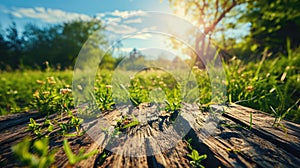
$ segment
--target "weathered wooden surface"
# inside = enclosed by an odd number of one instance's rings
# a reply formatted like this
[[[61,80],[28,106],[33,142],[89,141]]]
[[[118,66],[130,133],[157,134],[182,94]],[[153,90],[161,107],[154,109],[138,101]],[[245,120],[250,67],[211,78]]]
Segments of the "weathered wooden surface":
[[[234,104],[224,108],[226,113],[217,110],[216,114],[223,114],[216,119],[211,116],[208,112],[202,112],[194,105],[185,105],[181,112],[183,126],[188,126],[192,128],[187,134],[185,138],[192,138],[192,146],[201,154],[207,154],[207,159],[202,162],[205,167],[299,167],[300,163],[300,126],[286,121],[281,121],[286,130],[272,126],[274,118],[264,113]],[[130,157],[126,154],[138,149],[125,146],[133,143],[138,144],[140,140],[147,140],[152,143],[141,143],[140,152],[145,153],[150,150],[155,151],[161,141],[156,143],[155,136],[168,129],[170,125],[167,114],[157,113],[155,106],[147,105],[141,105],[139,108],[133,108],[123,107],[113,111],[104,113],[97,119],[86,122],[83,126],[90,133],[79,137],[72,137],[68,138],[69,142],[74,153],[78,152],[81,147],[89,151],[98,149],[99,154],[77,163],[74,167],[191,167],[187,154],[190,152],[187,146],[187,142],[183,140],[176,141],[176,137],[162,137],[169,141],[164,145],[173,143],[174,147],[152,156],[142,155],[139,157]],[[42,123],[46,117],[36,112],[31,112],[30,114],[26,113],[0,117],[0,167],[20,167],[20,163],[15,159],[11,152],[11,146],[21,141],[24,137],[29,136],[34,137],[32,133],[27,128],[30,117],[36,118],[38,123]],[[113,125],[125,114],[137,116],[142,123],[132,128],[126,130],[128,134],[137,137],[136,141],[130,142],[126,141],[118,145],[110,146],[115,150],[120,151],[119,154],[111,152],[100,166],[98,156],[104,151],[109,152],[104,147],[114,140],[105,133],[98,130],[103,121]],[[59,149],[56,155],[55,167],[68,167],[68,160],[63,150],[62,145],[63,138],[55,133],[60,130],[57,127],[51,134],[50,144],[52,149],[56,148]],[[215,127],[208,127],[208,121],[217,121],[216,129],[209,129],[207,134],[206,128],[213,128]],[[252,113],[252,125],[250,122],[250,113]],[[212,109],[221,109],[219,105]],[[62,119],[67,121],[67,116]],[[49,117],[57,117],[55,114]],[[96,135],[91,138],[89,135]],[[95,143],[95,136],[98,142]]]

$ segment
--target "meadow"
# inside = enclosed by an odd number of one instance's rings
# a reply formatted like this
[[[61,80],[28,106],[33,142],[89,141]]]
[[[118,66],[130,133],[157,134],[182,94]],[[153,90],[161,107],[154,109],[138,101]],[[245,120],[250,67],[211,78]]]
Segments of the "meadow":
[[[227,103],[236,103],[269,113],[279,120],[284,118],[293,122],[300,123],[300,107],[298,106],[300,91],[300,77],[299,73],[300,61],[299,49],[275,58],[269,58],[273,55],[262,54],[262,58],[258,61],[246,62],[240,60],[235,57],[223,63],[223,67],[226,75]],[[49,110],[55,113],[64,96],[61,92],[65,89],[72,89],[72,70],[56,71],[49,67],[44,71],[32,70],[28,70],[9,72],[1,71],[0,78],[1,82],[0,95],[0,114],[2,115],[33,110],[45,111]],[[157,88],[163,90],[166,97],[166,100],[160,100],[160,102],[169,102],[170,108],[179,108],[181,103],[183,94],[180,89],[180,83],[178,83],[168,74],[158,70],[139,72],[130,80],[130,85],[126,87],[129,92],[130,101],[135,105],[145,102],[151,101],[149,93],[157,92]],[[112,79],[113,71],[102,69],[97,74],[95,80],[95,95],[97,106],[100,110],[107,110],[114,107],[115,103],[114,100],[120,103],[126,101],[116,95],[112,95]],[[193,68],[192,72],[198,84],[192,87],[198,87],[197,99],[192,100],[197,102],[200,108],[207,106],[211,103],[211,86],[207,71],[196,68]],[[68,108],[74,108],[72,101]],[[73,99],[70,93],[70,101]]]
[[[171,123],[176,119],[183,103],[197,103],[200,110],[207,110],[211,105],[216,103],[212,98],[212,83],[206,70],[193,67],[191,71],[196,82],[186,81],[184,77],[186,74],[175,76],[159,69],[151,68],[140,71],[130,78],[126,85],[119,85],[118,80],[114,80],[114,73],[120,73],[119,76],[123,77],[133,72],[114,71],[100,68],[95,77],[93,95],[93,102],[89,102],[88,109],[81,109],[74,115],[73,110],[76,103],[72,93],[73,70],[58,71],[48,66],[45,70],[20,70],[12,72],[1,72],[0,77],[2,85],[0,89],[0,108],[1,116],[20,112],[37,111],[44,114],[47,118],[41,123],[31,117],[26,129],[38,139],[32,141],[27,137],[11,148],[14,153],[22,164],[31,167],[47,167],[55,162],[56,149],[49,151],[50,136],[59,127],[59,131],[55,135],[64,138],[63,148],[68,158],[69,165],[73,165],[98,153],[97,149],[86,153],[82,149],[78,154],[73,153],[68,142],[68,138],[86,135],[80,124],[92,117],[97,116],[99,112],[109,112],[119,105],[128,104],[138,106],[143,103],[157,103],[168,115]],[[263,54],[260,60],[247,63],[235,57],[222,63],[226,77],[226,81],[222,81],[222,85],[226,85],[227,95],[225,105],[234,103],[249,107],[269,113],[274,117],[273,127],[285,128],[281,122],[283,118],[300,124],[300,109],[298,105],[300,100],[300,76],[299,72],[300,54],[296,51],[290,51],[288,55],[271,59],[271,55]],[[117,136],[125,130],[139,125],[140,121],[133,116],[123,116],[117,121],[113,135]],[[191,165],[195,167],[204,167],[200,162],[207,158],[207,154],[201,154],[190,145],[191,139],[186,139],[190,153],[188,157]],[[104,160],[112,153],[105,151],[100,154],[97,162],[98,166],[102,165]],[[51,114],[58,114],[58,119],[51,119]],[[81,90],[83,86],[77,85],[76,89]],[[67,114],[67,121],[63,116]],[[250,121],[255,120],[250,117]],[[31,149],[36,152],[31,153]]]

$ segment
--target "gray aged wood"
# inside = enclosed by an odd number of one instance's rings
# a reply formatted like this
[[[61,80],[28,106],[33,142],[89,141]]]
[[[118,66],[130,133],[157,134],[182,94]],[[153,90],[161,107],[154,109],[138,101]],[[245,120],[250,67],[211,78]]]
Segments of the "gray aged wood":
[[[192,138],[192,146],[201,154],[207,154],[207,159],[200,163],[207,167],[299,167],[300,163],[300,125],[285,121],[281,121],[286,130],[272,126],[274,118],[265,113],[235,104],[226,107],[216,106],[212,106],[212,111],[208,112],[201,112],[196,105],[184,104],[177,121],[173,125],[169,119],[169,114],[159,110],[155,105],[147,104],[143,104],[136,108],[125,106],[112,111],[103,113],[97,118],[84,123],[82,126],[86,129],[88,134],[78,137],[69,137],[68,140],[74,153],[76,153],[82,148],[88,151],[98,150],[99,154],[77,163],[74,167],[175,167],[191,167],[190,161],[187,155],[190,151],[186,141],[181,138],[178,140],[175,136],[163,135],[164,131],[169,131],[170,135],[181,135],[185,127],[192,128],[184,133],[186,139]],[[21,141],[24,137],[28,136],[36,138],[27,128],[30,117],[37,119],[37,123],[41,123],[45,120],[45,116],[37,112],[31,112],[5,116],[0,116],[0,167],[20,167],[20,164],[13,155],[11,151],[11,146]],[[127,135],[131,135],[133,139],[126,139],[122,141],[107,135],[103,129],[99,129],[103,122],[109,123],[109,125],[116,125],[117,121],[124,115],[135,115],[141,123],[138,125],[125,130]],[[63,137],[56,135],[60,128],[56,128],[50,135],[50,149],[57,148],[55,167],[70,167],[68,160],[62,147]],[[168,145],[173,147],[153,155],[146,155],[163,147]],[[102,152],[107,152],[108,156],[100,166],[99,162],[99,157]],[[131,157],[127,155],[134,152],[141,154],[145,154],[138,157]],[[119,152],[118,153],[110,152],[108,148]],[[49,118],[61,117],[54,114]],[[67,120],[68,116],[64,116],[61,120]],[[252,123],[250,123],[250,114],[252,114]],[[173,131],[170,126],[176,128],[174,133]]]

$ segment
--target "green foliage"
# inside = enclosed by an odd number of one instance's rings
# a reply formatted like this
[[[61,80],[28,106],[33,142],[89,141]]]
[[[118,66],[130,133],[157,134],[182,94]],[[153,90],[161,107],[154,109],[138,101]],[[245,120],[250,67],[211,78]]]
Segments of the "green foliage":
[[[233,102],[267,112],[273,113],[276,118],[286,118],[292,121],[300,122],[299,102],[297,102],[300,88],[299,79],[300,56],[299,52],[300,48],[295,50],[290,49],[290,42],[286,41],[289,49],[287,54],[275,59],[270,59],[271,55],[266,49],[260,61],[246,63],[236,58],[234,58],[223,64],[227,79],[223,81],[226,85],[229,102]],[[58,112],[62,113],[64,112],[68,113],[69,109],[73,107],[73,99],[69,89],[71,89],[70,84],[71,72],[54,72],[50,70],[46,73],[35,71],[29,71],[9,73],[5,72],[1,74],[1,80],[3,85],[0,89],[1,99],[0,105],[2,114],[25,110],[33,107],[38,110],[47,114]],[[191,90],[186,93],[173,77],[169,74],[157,69],[151,69],[139,72],[133,77],[132,77],[128,86],[123,86],[132,102],[136,106],[144,102],[148,102],[164,104],[165,110],[172,113],[179,110],[184,97],[199,92],[199,96],[196,102],[188,100],[191,103],[200,103],[201,107],[208,107],[211,103],[211,84],[209,76],[206,71],[194,67],[192,70],[198,85],[190,86]],[[96,75],[95,90],[95,103],[97,110],[105,111],[114,108],[113,89],[111,85],[112,81],[112,72],[107,70],[102,70]],[[124,99],[119,99],[120,96],[115,94],[114,97],[120,103],[129,103]],[[47,74],[53,76],[46,78]],[[38,127],[30,129],[38,130]],[[66,79],[66,82],[62,80],[62,78]],[[27,105],[31,102],[32,106]],[[56,124],[52,120],[51,123]]]
[[[61,121],[62,122],[55,120],[57,119],[49,120],[47,115],[46,119],[43,124],[38,124],[34,119],[30,118],[30,122],[28,125],[28,129],[32,131],[33,131],[33,133],[39,137],[45,136],[47,133],[51,133],[54,129],[55,127],[59,127],[61,135],[66,136],[81,136],[85,132],[80,129],[80,125],[82,124],[83,120],[75,116],[74,116],[70,111],[68,115],[69,119],[67,122]],[[76,130],[76,134],[69,134],[69,132],[73,130],[74,129]]]
[[[73,106],[73,99],[71,96],[71,89],[67,88],[61,88],[67,84],[63,84],[60,80],[56,79],[53,77],[48,77],[46,81],[42,81],[38,80],[37,83],[41,84],[41,87],[33,94],[34,98],[32,102],[32,107],[36,109],[41,112],[49,114],[57,112],[67,111],[69,108]]]
[[[193,149],[191,153],[192,154],[188,154],[186,155],[192,159],[193,160],[189,162],[195,167],[199,167],[203,168],[204,166],[200,164],[201,161],[206,159],[207,157],[207,155],[206,154],[200,155],[199,155],[198,151],[197,151]]]
[[[298,50],[290,50],[288,56],[284,56],[274,59],[267,59],[270,54],[266,51],[264,54],[266,58],[258,62],[253,62],[245,63],[238,59],[234,58],[223,64],[227,78],[225,83],[227,87],[227,93],[229,102],[234,102],[260,110],[272,113],[271,106],[276,112],[276,116],[282,116],[288,119],[296,122],[300,122],[300,112],[296,102],[299,94],[299,69],[300,55]],[[60,79],[65,77],[69,84],[71,77],[71,72],[62,73],[52,72],[53,78],[46,78],[44,73],[33,71],[24,72],[6,73],[1,74],[1,79],[4,86],[0,88],[1,100],[1,110],[3,114],[14,112],[12,106],[16,106],[17,111],[23,111],[29,108],[29,102],[37,109],[42,112],[48,113],[61,112],[68,112],[73,106],[72,96],[69,92],[70,86]],[[171,112],[178,110],[181,106],[183,94],[180,87],[172,77],[157,70],[146,72],[140,72],[130,81],[130,85],[126,88],[134,105],[138,105],[144,102],[165,103],[165,110]],[[100,75],[96,75],[95,90],[95,100],[98,109],[102,111],[113,109],[114,101],[112,96],[111,79],[111,71],[101,71]],[[197,88],[192,89],[188,94],[193,94],[199,91],[199,101],[202,107],[210,104],[211,100],[211,84],[207,72],[194,67],[193,72],[197,81]],[[125,100],[118,99],[119,103]],[[38,80],[42,78],[47,80]],[[118,95],[114,95],[117,99]],[[34,90],[37,90],[33,95]],[[27,102],[26,105],[21,105]]]
[[[23,47],[22,44],[23,40],[21,36],[20,38],[20,33],[15,22],[11,22],[13,23],[6,29],[6,34],[0,35],[3,37],[2,40],[3,47],[1,47],[2,51],[1,51],[3,55],[1,55],[0,60],[0,68],[8,68],[8,70],[19,68],[21,68],[21,55]]]
[[[118,62],[117,63],[118,59],[114,58],[111,54],[107,53],[106,53],[102,59],[100,65],[99,69],[100,68],[102,70],[114,70],[114,69]]]
[[[47,119],[49,118],[47,116],[45,122],[44,120],[44,125],[47,126],[48,126],[47,129],[48,132],[52,132],[54,129],[54,124],[50,121],[52,120]]]
[[[105,150],[105,151],[102,152],[97,159],[96,162],[97,165],[100,166],[104,163],[105,159],[107,158],[110,153],[111,152],[109,152]]]
[[[166,109],[167,112],[172,112],[177,111],[182,107],[181,103],[178,99],[178,97],[175,97],[174,100],[173,99],[170,103],[168,100],[165,101],[167,105],[165,109]]]
[[[12,147],[12,150],[17,157],[19,161],[21,161],[23,165],[27,167],[38,168],[50,167],[51,164],[54,163],[55,159],[55,154],[57,150],[48,151],[49,138],[45,136],[45,138],[38,140],[34,141],[32,146],[30,139],[29,138],[25,138],[24,140]]]
[[[254,1],[249,1],[245,11],[240,11],[244,13],[240,20],[241,21],[246,22],[250,22],[251,24],[250,34],[243,44],[245,48],[251,48],[252,52],[258,53],[262,52],[265,48],[269,48],[269,50],[275,53],[280,52],[286,53],[288,49],[285,44],[286,39],[289,38],[291,41],[291,47],[294,49],[299,46],[300,42],[300,35],[299,31],[300,27],[300,2],[297,0],[268,0],[260,1],[256,0]]]
[[[25,25],[23,32],[19,32],[16,28],[16,24],[14,23],[7,29],[5,38],[1,39],[9,45],[3,48],[4,57],[0,57],[0,68],[4,69],[8,66],[14,70],[19,68],[20,69],[25,67],[38,68],[46,61],[52,62],[56,69],[65,69],[74,65],[76,56],[77,56],[81,48],[86,41],[92,34],[95,38],[94,42],[104,46],[107,44],[104,36],[100,33],[94,33],[104,29],[101,22],[97,19],[93,19],[88,21],[76,20],[46,27],[41,27],[31,24]]]
[[[80,129],[80,125],[81,125],[83,121],[84,120],[77,117],[70,113],[69,115],[70,119],[65,123],[66,122],[60,122],[56,121],[57,125],[62,129],[60,131],[63,136],[79,136],[83,135],[84,131],[82,132]],[[74,127],[76,131],[76,134],[68,134]]]
[[[227,80],[227,85],[229,101],[241,104],[256,109],[275,114],[276,118],[281,116],[296,122],[300,121],[300,115],[299,107],[296,105],[300,102],[297,101],[299,93],[299,70],[298,63],[300,58],[300,54],[296,51],[290,51],[290,56],[284,56],[274,59],[265,59],[268,55],[265,51],[264,58],[259,62],[251,62],[246,64],[236,58],[229,61],[229,64],[224,64]],[[270,107],[274,109],[272,111]]]
[[[114,104],[115,104],[112,97],[112,86],[110,85],[104,85],[98,82],[98,83],[95,84],[96,89],[95,90],[95,100],[97,104],[99,110],[104,111],[111,110]]]
[[[165,102],[169,103],[166,108],[171,111],[179,108],[180,104],[181,97],[181,93],[178,82],[175,80],[173,76],[167,73],[160,70],[157,70],[153,69],[155,70],[142,71],[138,73],[135,77],[131,79],[129,88],[130,98],[130,99],[135,106],[139,105],[140,103],[147,102],[163,103]]]
[[[37,91],[36,95],[42,94],[42,89],[45,88],[44,91],[49,91],[51,86],[57,89],[51,89],[58,93],[61,88],[66,88],[67,84],[65,83],[71,83],[72,76],[71,75],[71,71],[58,72],[52,71],[45,72],[39,71],[34,71],[26,70],[28,71],[6,72],[0,72],[0,79],[2,86],[0,89],[0,114],[3,115],[9,113],[22,112],[27,111],[32,108],[31,104],[36,97],[34,97],[35,90]],[[47,76],[53,76],[53,77],[57,83],[55,84],[48,84],[48,89],[46,89]],[[43,95],[41,96],[45,97],[48,95]],[[44,78],[46,80],[40,80]]]
[[[149,102],[149,101],[148,97],[149,98],[147,90],[146,90],[142,88],[131,87],[130,90],[130,99],[132,103],[134,106],[138,106],[140,104],[144,102]]]
[[[32,118],[30,118],[30,123],[28,125],[28,129],[34,132],[35,135],[39,136],[43,135],[41,133],[41,128],[42,128],[41,124],[36,123],[36,121]]]
[[[241,38],[236,35],[242,33],[231,33],[241,26],[236,20],[241,17],[242,11],[241,13],[240,9],[244,9],[247,0],[209,0],[211,1],[201,0],[197,1],[193,0],[169,0],[169,4],[173,10],[173,13],[188,20],[202,31],[196,32],[192,32],[189,30],[185,33],[187,37],[192,33],[193,35],[188,39],[193,42],[192,47],[196,53],[191,54],[191,48],[185,45],[174,38],[170,40],[173,48],[189,55],[194,58],[191,65],[195,65],[199,67],[204,68],[204,64],[202,59],[196,55],[201,55],[205,58],[210,49],[211,42],[213,41],[213,44],[219,43],[219,41],[223,41],[223,47],[226,51],[237,38]]]
[[[74,65],[76,56],[77,56],[83,45],[89,37],[93,34],[93,43],[104,46],[107,44],[105,37],[100,33],[94,33],[104,29],[101,22],[97,19],[93,19],[88,21],[76,20],[46,27],[41,27],[31,24],[25,25],[22,32],[18,31],[16,24],[13,22],[11,26],[7,29],[5,33],[1,34],[3,43],[5,44],[1,49],[4,55],[0,59],[0,69],[12,70],[28,68],[32,68],[39,69],[42,64],[46,61],[48,61],[54,65],[56,69],[65,69]]]
[[[193,167],[197,167],[204,168],[204,167],[201,163],[201,161],[205,160],[207,157],[207,155],[206,154],[200,155],[199,156],[199,152],[197,150],[193,149],[192,145],[191,147],[192,140],[191,138],[187,140],[187,144],[190,151],[190,153],[186,155],[191,159],[190,163]]]
[[[122,116],[121,119],[120,118],[117,122],[116,129],[114,130],[119,131],[123,131],[128,128],[133,127],[134,127],[140,124],[140,123],[133,114],[132,117],[126,116]]]
[[[171,103],[167,100],[165,101],[166,103],[167,104],[165,108],[166,112],[167,112],[171,113],[170,118],[170,119],[172,122],[175,121],[179,113],[179,111],[182,106],[181,102],[179,101],[177,97],[175,97],[174,100],[173,99]]]
[[[128,128],[133,127],[140,124],[141,123],[137,120],[135,120],[123,126],[122,129],[124,129]]]
[[[226,150],[229,152],[236,154],[242,152],[240,150],[236,149],[227,148]]]
[[[68,158],[70,164],[73,165],[83,160],[87,159],[92,156],[98,153],[98,150],[96,150],[86,153],[84,153],[84,149],[80,149],[78,154],[77,155],[73,153],[70,147],[67,139],[64,139],[63,143],[63,147],[66,154]]]
[[[211,102],[211,98],[212,94],[211,92],[212,90],[209,76],[207,71],[200,69],[196,67],[193,67],[192,71],[195,75],[195,76],[197,82],[197,86],[199,90],[199,102],[200,104],[205,106],[205,105],[210,103]],[[196,91],[195,90],[191,90],[189,94],[194,94],[192,93]]]

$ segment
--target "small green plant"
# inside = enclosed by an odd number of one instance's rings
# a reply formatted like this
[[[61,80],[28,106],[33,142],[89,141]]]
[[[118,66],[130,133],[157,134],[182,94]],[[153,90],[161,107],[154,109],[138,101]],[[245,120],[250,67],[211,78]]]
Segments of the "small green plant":
[[[32,131],[33,131],[33,133],[39,137],[40,137],[47,134],[47,133],[51,133],[54,129],[54,128],[58,126],[60,129],[60,133],[64,136],[81,136],[85,133],[80,128],[81,123],[82,125],[83,119],[81,119],[71,113],[68,114],[70,118],[67,122],[60,122],[55,119],[52,121],[46,117],[45,121],[41,124],[36,123],[36,121],[32,118],[30,118],[30,122],[28,125],[28,129]],[[68,134],[74,127],[76,131],[76,134]],[[47,129],[44,128],[46,127]]]
[[[38,83],[40,83],[40,87],[37,89],[33,95],[33,99],[31,103],[32,108],[36,109],[42,113],[51,114],[51,113],[67,111],[69,108],[73,107],[73,99],[71,95],[72,90],[68,88],[66,88],[60,89],[65,86],[62,81],[53,77],[48,77],[46,81],[42,81],[38,80]]]
[[[68,158],[70,165],[73,165],[83,160],[87,159],[92,156],[98,153],[98,150],[94,150],[90,152],[86,153],[84,153],[84,149],[80,149],[78,154],[76,155],[73,153],[70,147],[67,139],[64,139],[63,143],[63,147],[66,154]]]
[[[30,118],[30,123],[28,125],[28,129],[32,131],[33,131],[34,134],[38,136],[41,136],[42,135],[41,131],[42,125],[37,123],[36,122],[33,118]]]
[[[277,127],[281,127],[284,131],[287,136],[287,130],[283,124],[282,125],[281,120],[283,117],[281,114],[274,110],[272,106],[270,106],[271,109],[275,118],[274,117],[274,121],[272,125],[273,126],[279,128]]]
[[[137,120],[133,120],[135,121],[132,121],[129,123],[123,126],[122,129],[124,129],[136,126],[140,124],[141,123]]]
[[[188,154],[186,155],[192,159],[192,161],[190,161],[191,165],[194,167],[199,167],[204,168],[204,166],[200,164],[201,161],[206,159],[207,157],[207,155],[206,154],[200,155],[199,155],[198,151],[193,149],[190,154]]]
[[[70,119],[68,123],[71,127],[75,127],[77,133],[80,133],[80,128],[78,127],[82,124],[83,120],[84,119],[81,119],[73,115],[71,117],[71,121]]]
[[[129,118],[129,116],[122,116],[122,118],[117,121],[117,125],[115,130],[118,131],[123,131],[128,128],[133,127],[134,127],[140,124],[140,123],[137,118],[133,115],[132,114],[132,118]]]
[[[37,140],[33,142],[33,146],[29,138],[25,138],[24,140],[12,147],[12,149],[13,153],[17,156],[18,160],[20,160],[23,165],[27,167],[38,168],[50,167],[50,165],[54,163],[55,159],[55,154],[57,150],[48,151],[49,138],[48,137],[44,137],[43,139]]]
[[[109,156],[110,152],[105,150],[98,156],[96,163],[99,167],[100,166],[104,163],[105,159]]]
[[[174,101],[173,99],[170,103],[168,100],[165,100],[167,106],[166,106],[165,110],[168,112],[172,112],[177,111],[182,107],[181,102],[179,102],[179,101],[176,97]]]
[[[237,154],[241,152],[240,150],[231,148],[227,148],[226,151],[230,153]]]
[[[138,106],[140,104],[144,102],[149,102],[149,91],[140,84],[140,82],[136,81],[134,84],[133,82],[129,88],[130,96],[130,100],[134,106]]]
[[[278,110],[275,110],[271,105],[270,108],[275,118],[273,124],[273,126],[278,126],[276,127],[280,126],[282,127],[284,126],[280,123],[283,118],[285,118],[285,117],[300,101],[300,99],[298,99],[294,104],[285,111],[283,113]]]
[[[180,109],[182,106],[180,102],[179,102],[177,98],[175,98],[175,100],[170,103],[168,100],[165,100],[166,104],[167,104],[165,110],[171,114],[170,117],[170,121],[174,122],[178,116]]]
[[[113,101],[112,94],[112,86],[110,85],[104,85],[100,83],[96,83],[95,96],[95,101],[97,104],[99,110],[104,111],[111,110],[113,106],[116,103]]]
[[[57,122],[57,123],[60,128],[60,132],[62,135],[66,135],[69,131],[70,128],[69,127],[67,123]]]
[[[83,120],[73,115],[69,116],[71,117],[66,123],[62,122],[57,122],[56,120],[56,124],[60,127],[61,130],[60,131],[63,136],[80,136],[84,134],[84,133],[85,132],[80,130],[80,125],[83,121]],[[68,134],[74,127],[76,131],[76,134]]]
[[[46,120],[45,120],[43,125],[46,126],[48,126],[47,129],[48,132],[52,132],[54,128],[54,124],[51,122],[52,121],[47,118],[49,117],[46,117]]]
[[[206,154],[200,155],[199,156],[199,152],[197,150],[193,149],[192,145],[191,147],[192,140],[191,138],[187,140],[187,144],[189,149],[191,152],[188,154],[186,155],[191,159],[190,163],[193,167],[197,167],[204,168],[204,167],[201,163],[201,161],[205,160],[207,157],[207,155]]]

